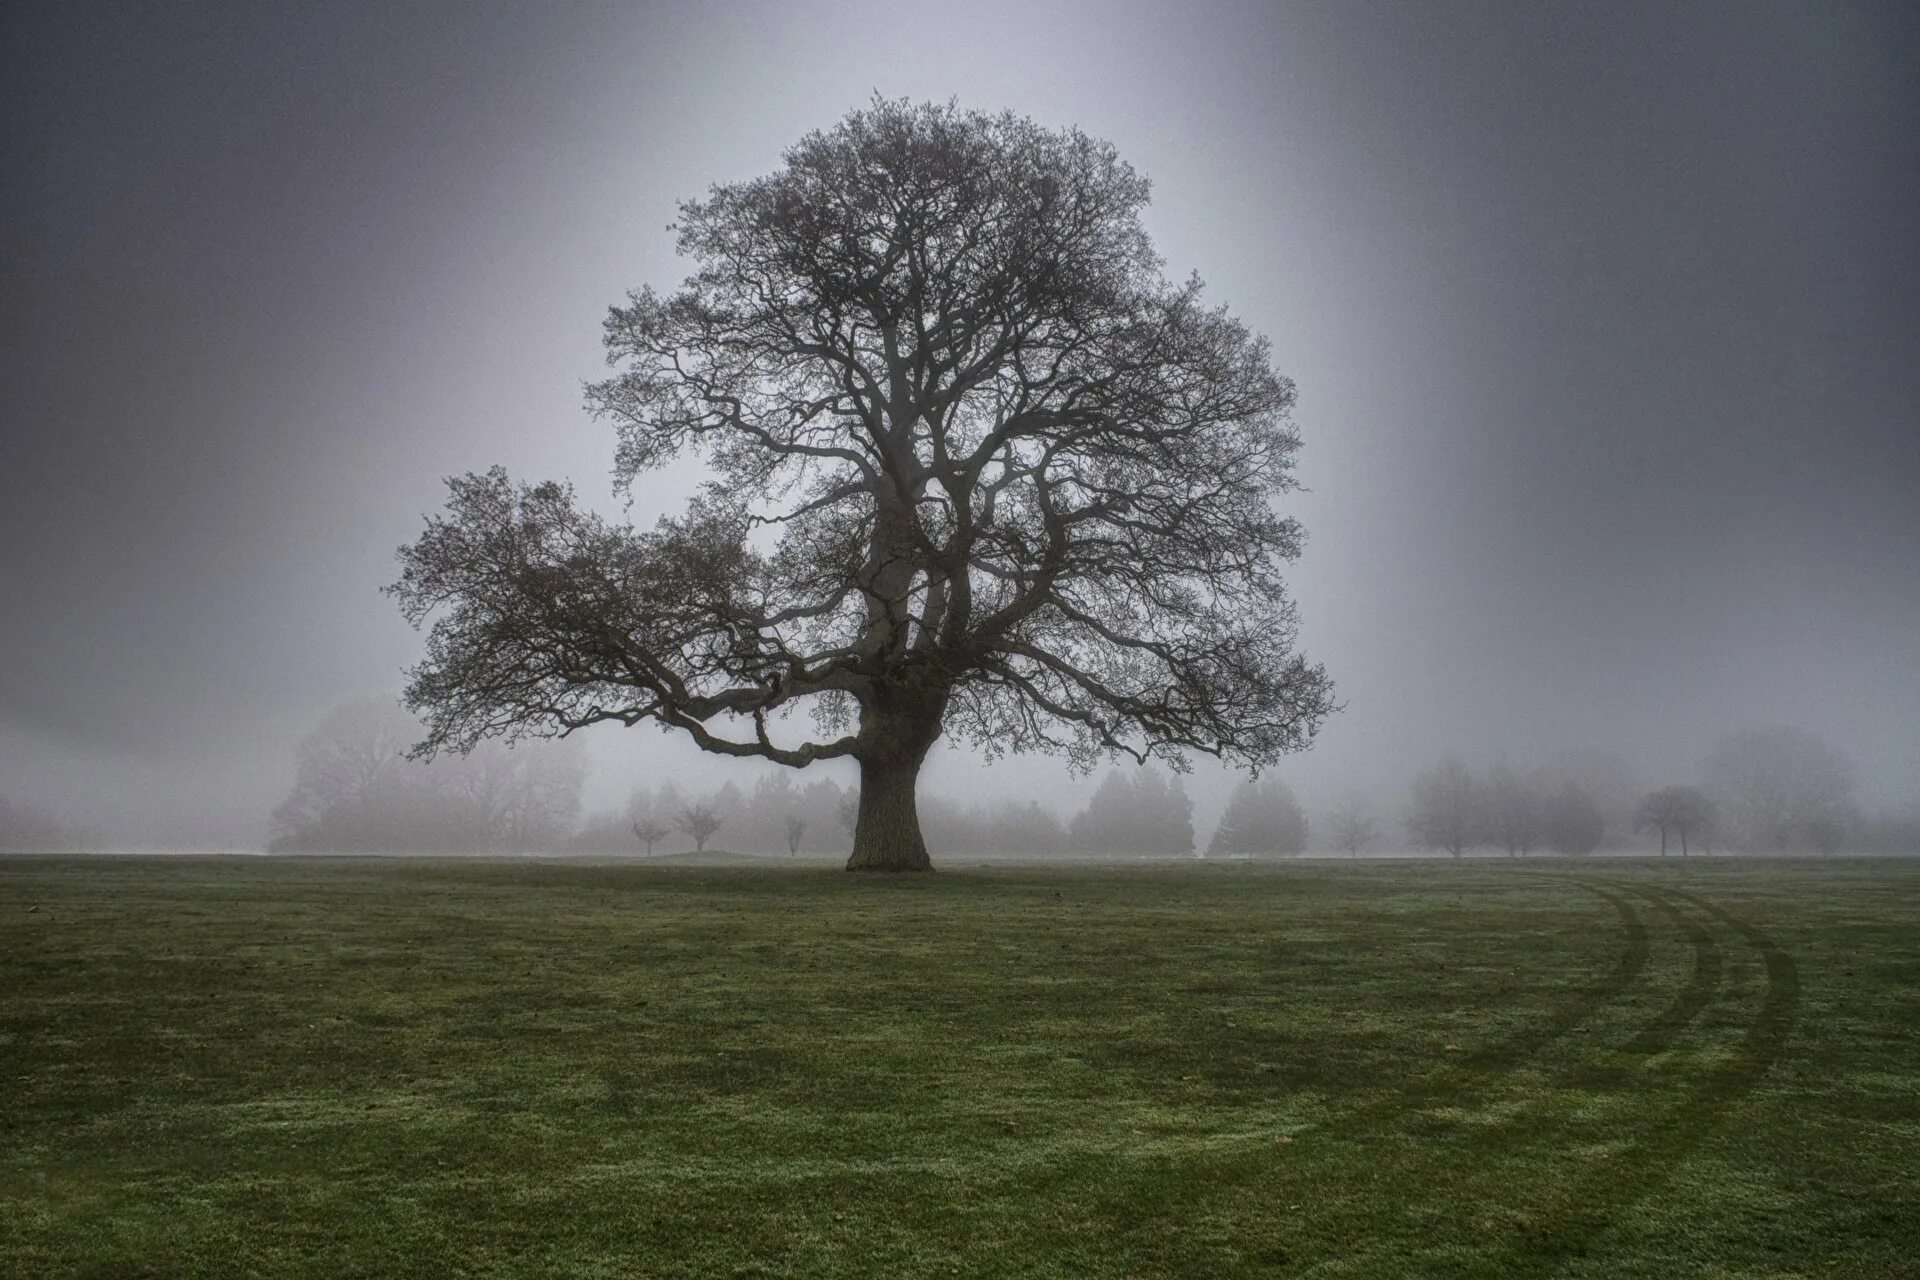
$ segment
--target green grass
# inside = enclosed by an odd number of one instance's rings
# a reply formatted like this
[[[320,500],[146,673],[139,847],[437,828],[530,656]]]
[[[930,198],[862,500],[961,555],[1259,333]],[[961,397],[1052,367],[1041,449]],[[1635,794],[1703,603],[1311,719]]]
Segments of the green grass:
[[[854,877],[819,869],[479,862],[0,859],[0,1275],[96,1275],[1739,1277],[1920,1275],[1920,863],[1743,863],[1727,859],[952,870],[921,878]]]

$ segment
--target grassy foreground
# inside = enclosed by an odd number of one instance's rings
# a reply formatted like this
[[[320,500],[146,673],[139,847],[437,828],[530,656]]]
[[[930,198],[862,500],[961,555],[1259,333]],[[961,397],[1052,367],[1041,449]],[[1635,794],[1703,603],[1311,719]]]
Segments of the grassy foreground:
[[[864,878],[818,869],[355,861],[0,859],[0,1276],[808,1276],[1885,1277],[1920,1275],[1920,863],[1744,864],[1728,860],[947,870],[929,878]]]

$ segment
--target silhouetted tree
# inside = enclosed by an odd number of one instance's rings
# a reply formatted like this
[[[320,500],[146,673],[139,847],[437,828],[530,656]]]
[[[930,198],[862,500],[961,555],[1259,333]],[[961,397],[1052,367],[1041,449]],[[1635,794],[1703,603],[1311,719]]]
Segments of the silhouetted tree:
[[[1676,834],[1681,842],[1683,856],[1689,853],[1689,838],[1704,838],[1710,834],[1715,820],[1715,807],[1711,799],[1698,789],[1690,786],[1669,786],[1649,794],[1642,801],[1636,813],[1636,829],[1644,831],[1658,830],[1662,856],[1667,855],[1669,834]]]
[[[1233,794],[1223,816],[1208,845],[1207,856],[1297,856],[1307,848],[1308,821],[1293,793],[1279,778],[1269,775],[1242,783]]]
[[[695,852],[703,852],[706,841],[723,825],[725,819],[710,806],[705,804],[693,804],[678,812],[675,823],[676,828],[692,837],[696,843]]]
[[[796,856],[805,833],[807,825],[804,820],[790,815],[785,824],[787,847],[790,856]]]
[[[1543,817],[1542,831],[1548,847],[1558,853],[1570,855],[1584,855],[1592,853],[1600,844],[1604,831],[1604,819],[1599,808],[1588,794],[1577,783],[1567,782],[1548,799]]]
[[[1505,848],[1510,857],[1529,854],[1541,838],[1546,815],[1547,798],[1538,780],[1500,764],[1491,770],[1483,786],[1481,800],[1487,839]]]
[[[1444,849],[1457,859],[1469,848],[1481,842],[1483,826],[1481,788],[1468,766],[1449,756],[1417,777],[1412,788],[1412,806],[1408,819],[1409,830],[1417,842],[1428,848]]]
[[[992,810],[986,822],[987,836],[983,851],[1014,855],[1047,855],[1061,853],[1068,844],[1066,832],[1057,815],[1036,801],[1015,802],[1008,800]]]
[[[1079,852],[1096,857],[1131,856],[1173,857],[1189,855],[1193,850],[1192,804],[1182,785],[1154,768],[1108,771],[1085,809],[1070,823],[1070,841]]]
[[[1854,773],[1852,763],[1830,744],[1801,728],[1782,726],[1749,730],[1722,738],[1706,761],[1711,792],[1734,838],[1749,851],[1835,853],[1845,839],[1855,815],[1852,800]]]
[[[526,852],[559,844],[577,813],[585,766],[576,749],[534,748],[516,751],[492,742],[460,759],[429,765],[407,759],[407,746],[418,735],[419,724],[395,703],[375,696],[336,706],[297,747],[294,790],[273,812],[273,848],[284,851]]]
[[[655,844],[670,834],[672,829],[665,823],[651,816],[631,820],[631,829],[636,839],[643,844],[646,856],[652,856]]]
[[[697,265],[677,294],[638,290],[605,323],[612,378],[590,389],[590,407],[617,427],[620,482],[691,452],[718,475],[681,516],[642,532],[580,510],[564,485],[515,486],[501,470],[452,480],[449,507],[405,550],[394,593],[409,620],[433,627],[407,696],[430,726],[420,751],[463,750],[494,734],[563,733],[597,722],[665,724],[710,751],[794,765],[852,756],[862,775],[851,868],[914,869],[930,865],[914,796],[923,758],[944,732],[989,750],[1059,750],[1084,767],[1104,756],[1203,753],[1258,767],[1305,746],[1333,706],[1330,681],[1293,650],[1297,622],[1278,570],[1300,552],[1301,528],[1271,503],[1294,487],[1293,384],[1270,368],[1267,342],[1201,298],[1198,280],[1169,284],[1140,219],[1149,186],[1103,142],[1016,118],[880,101],[789,149],[779,172],[681,205],[678,245]],[[793,741],[776,724],[795,708],[811,709],[822,736]]]
[[[1328,827],[1331,846],[1356,857],[1378,839],[1380,831],[1364,800],[1356,796],[1341,802],[1328,816]]]
[[[1628,761],[1613,753],[1590,749],[1578,749],[1558,753],[1528,772],[1543,805],[1570,783],[1586,794],[1600,812],[1603,822],[1602,845],[1611,843],[1624,847],[1632,844],[1635,810],[1639,799],[1645,790]]]

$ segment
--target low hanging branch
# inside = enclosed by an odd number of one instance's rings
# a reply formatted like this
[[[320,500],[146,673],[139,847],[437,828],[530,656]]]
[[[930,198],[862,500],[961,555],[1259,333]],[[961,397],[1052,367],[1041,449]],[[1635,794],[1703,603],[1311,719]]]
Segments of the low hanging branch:
[[[390,589],[415,625],[431,623],[426,659],[412,671],[407,700],[430,726],[422,751],[467,749],[485,737],[650,721],[686,733],[705,750],[795,765],[852,755],[863,771],[852,867],[926,867],[914,782],[930,745],[945,733],[989,751],[1060,751],[1082,768],[1111,753],[1182,760],[1197,751],[1255,770],[1307,745],[1334,703],[1328,677],[1295,652],[1296,617],[1277,570],[1300,553],[1303,532],[1272,501],[1294,488],[1293,384],[1269,368],[1267,344],[1222,310],[1202,306],[1198,281],[1168,284],[1139,221],[1149,187],[1103,142],[1004,116],[879,101],[792,148],[781,172],[683,204],[678,248],[699,267],[672,296],[640,290],[608,315],[605,346],[615,375],[589,389],[589,407],[617,428],[620,483],[691,450],[715,475],[684,515],[640,532],[581,511],[564,485],[517,486],[500,470],[452,480],[449,506],[402,555],[403,577]],[[810,711],[818,737],[780,742],[773,729],[798,708]]]

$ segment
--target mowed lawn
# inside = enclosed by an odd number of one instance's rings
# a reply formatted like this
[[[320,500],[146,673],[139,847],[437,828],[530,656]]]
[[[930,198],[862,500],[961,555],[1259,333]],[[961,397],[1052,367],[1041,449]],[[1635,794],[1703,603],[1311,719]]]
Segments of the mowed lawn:
[[[925,878],[866,878],[815,867],[347,860],[0,859],[0,1276],[234,1276],[1887,1277],[1920,1275],[1920,863],[1564,860],[1067,868],[950,867]]]

